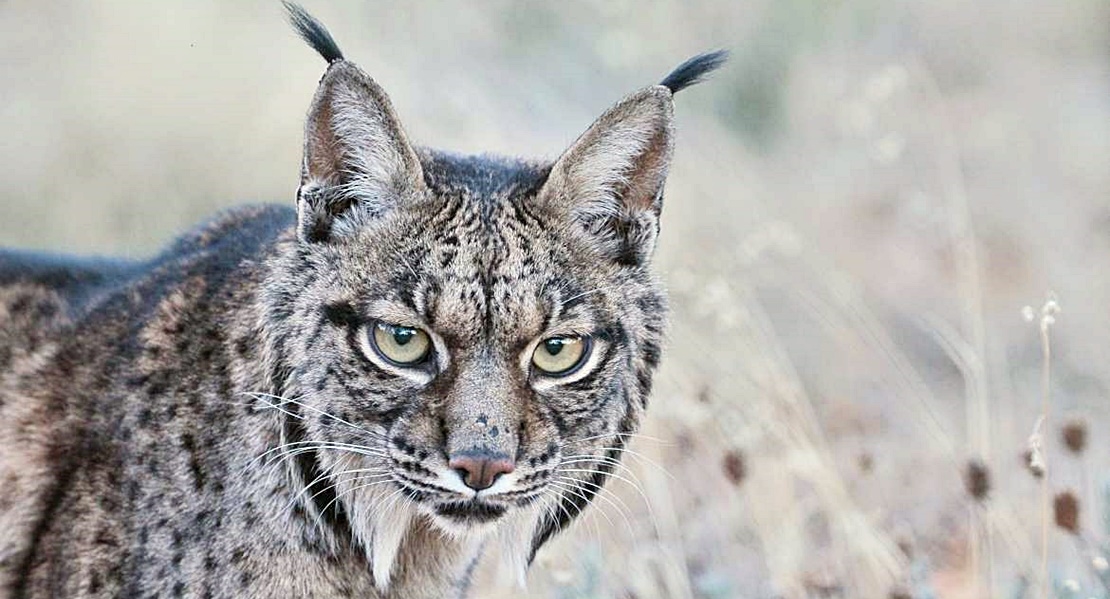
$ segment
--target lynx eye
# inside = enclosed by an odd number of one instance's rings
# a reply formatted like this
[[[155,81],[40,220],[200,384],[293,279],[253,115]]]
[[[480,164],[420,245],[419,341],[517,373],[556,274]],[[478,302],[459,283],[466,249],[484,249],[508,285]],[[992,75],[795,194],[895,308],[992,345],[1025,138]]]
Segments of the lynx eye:
[[[381,322],[373,324],[369,336],[370,346],[383,358],[396,366],[412,366],[421,362],[427,357],[432,343],[427,333],[421,329]]]
[[[532,364],[544,374],[551,376],[566,376],[578,369],[585,361],[590,349],[590,339],[585,337],[568,336],[570,337],[553,337],[541,341],[534,351],[532,358]]]

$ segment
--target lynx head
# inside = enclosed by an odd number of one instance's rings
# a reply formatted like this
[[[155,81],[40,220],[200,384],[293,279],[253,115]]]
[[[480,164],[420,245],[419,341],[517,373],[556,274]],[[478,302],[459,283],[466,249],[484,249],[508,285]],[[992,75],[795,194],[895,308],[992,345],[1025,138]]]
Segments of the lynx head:
[[[315,461],[303,477],[316,473],[331,487],[323,495],[368,551],[377,584],[385,587],[402,537],[411,525],[428,524],[443,534],[478,538],[494,531],[523,564],[591,501],[620,460],[622,447],[641,419],[659,358],[665,315],[665,299],[649,268],[658,228],[663,188],[673,148],[672,96],[723,62],[723,52],[699,56],[681,66],[661,83],[636,92],[609,109],[553,163],[451,155],[411,145],[383,89],[342,55],[325,28],[298,7],[288,5],[296,28],[329,63],[308,113],[300,187],[297,194],[298,248],[269,281],[270,320],[281,323],[277,349],[286,365],[280,396],[296,398],[300,435]]]

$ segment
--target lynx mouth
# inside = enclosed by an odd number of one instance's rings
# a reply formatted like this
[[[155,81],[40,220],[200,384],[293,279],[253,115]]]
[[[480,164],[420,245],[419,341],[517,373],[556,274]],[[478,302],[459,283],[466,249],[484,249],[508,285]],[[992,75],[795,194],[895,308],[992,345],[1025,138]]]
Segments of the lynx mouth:
[[[456,523],[463,524],[487,523],[498,519],[507,511],[507,507],[479,500],[475,499],[466,501],[454,501],[437,504],[434,509],[436,514]]]

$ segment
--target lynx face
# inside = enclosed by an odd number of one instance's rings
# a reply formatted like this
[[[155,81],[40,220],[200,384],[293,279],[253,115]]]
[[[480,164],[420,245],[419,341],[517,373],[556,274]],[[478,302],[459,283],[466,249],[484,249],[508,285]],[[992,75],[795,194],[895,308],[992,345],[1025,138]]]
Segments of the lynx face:
[[[299,463],[309,509],[323,518],[345,518],[369,551],[376,581],[385,584],[405,530],[423,520],[447,534],[480,537],[494,530],[523,560],[587,506],[620,460],[620,449],[641,418],[659,357],[665,308],[663,296],[649,270],[672,145],[672,95],[724,60],[720,53],[691,59],[660,84],[633,94],[606,112],[557,161],[547,164],[448,155],[411,146],[383,90],[343,56],[321,24],[292,7],[294,25],[330,63],[309,110],[298,207],[298,237],[295,250],[273,264],[266,296],[269,329],[280,331],[272,349],[291,370],[283,373],[281,407],[294,415],[286,434]]]
[[[536,525],[542,515],[555,518],[545,526],[561,526],[562,508],[576,514],[599,489],[623,439],[637,424],[657,357],[663,314],[663,298],[647,271],[637,264],[623,265],[565,216],[542,206],[541,195],[548,169],[491,160],[474,163],[426,154],[421,162],[428,185],[422,196],[365,223],[348,238],[303,246],[303,264],[315,270],[310,283],[301,291],[293,321],[318,323],[318,328],[295,340],[298,370],[292,373],[300,400],[309,410],[306,440],[366,450],[322,453],[348,514],[364,512],[392,495],[395,509],[411,505],[445,529],[457,532],[491,523],[516,510],[533,510]],[[476,187],[458,185],[469,177],[482,183]]]

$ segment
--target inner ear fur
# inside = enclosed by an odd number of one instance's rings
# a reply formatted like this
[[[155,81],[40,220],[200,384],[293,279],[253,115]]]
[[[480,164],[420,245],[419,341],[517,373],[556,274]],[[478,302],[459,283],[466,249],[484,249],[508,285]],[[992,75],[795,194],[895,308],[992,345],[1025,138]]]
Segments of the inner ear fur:
[[[421,193],[424,188],[421,164],[402,127],[384,90],[354,64],[344,60],[338,60],[330,64],[319,85],[311,105],[306,122],[304,152],[298,198],[299,234],[304,241],[322,241],[342,235],[354,229],[366,219],[380,214]]]
[[[539,197],[541,203],[578,223],[620,261],[641,262],[648,260],[654,246],[662,200],[662,194],[673,151],[673,104],[671,91],[664,86],[653,86],[629,96],[608,110],[587,129],[556,162]]]

